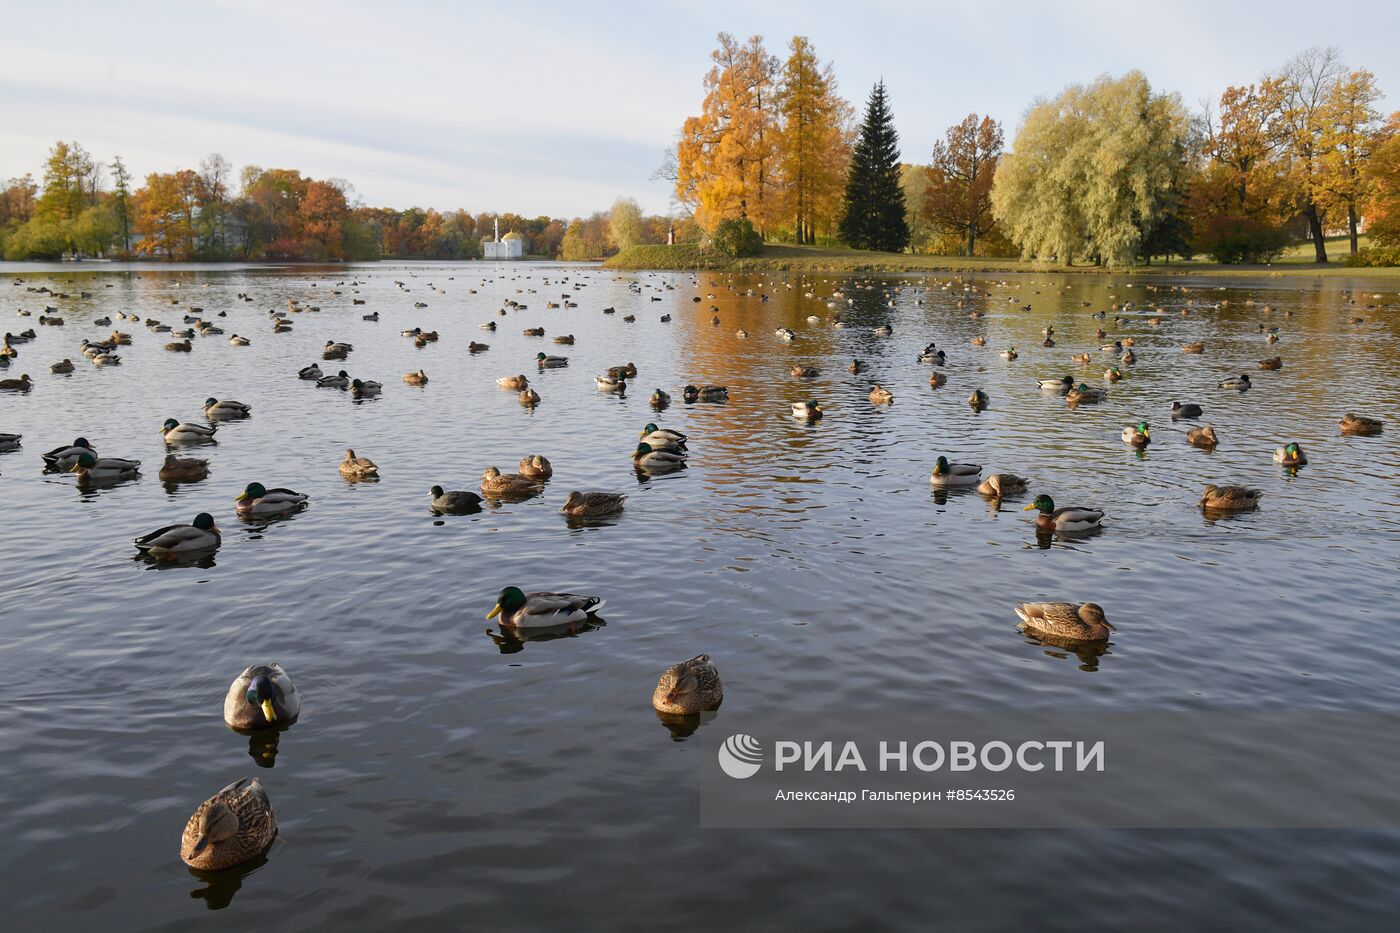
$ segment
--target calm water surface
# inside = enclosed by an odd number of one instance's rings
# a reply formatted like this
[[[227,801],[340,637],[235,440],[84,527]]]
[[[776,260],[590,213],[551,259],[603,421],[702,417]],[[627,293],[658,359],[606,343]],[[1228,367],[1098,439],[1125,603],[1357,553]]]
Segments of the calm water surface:
[[[356,929],[460,923],[493,928],[767,925],[799,930],[914,926],[1112,928],[1389,927],[1400,912],[1400,835],[1388,832],[726,832],[698,830],[695,745],[657,721],[648,698],[665,665],[708,651],[725,678],[726,709],[1400,709],[1399,575],[1400,299],[1394,279],[1129,279],[1089,275],[976,278],[977,292],[935,279],[623,274],[572,265],[381,265],[318,269],[2,267],[0,330],[39,330],[2,377],[34,376],[29,395],[0,394],[0,431],[24,434],[23,450],[0,455],[3,708],[0,726],[0,913],[21,929]],[[178,860],[178,835],[194,806],[228,782],[256,772],[268,787],[282,830],[264,863],[205,882]],[[1105,530],[1084,540],[1039,542],[1022,498],[997,508],[971,492],[935,496],[926,479],[938,454],[1028,476],[1059,503],[1102,506]],[[224,728],[221,696],[245,664],[276,659],[293,674],[304,698],[302,719],[269,748]],[[604,626],[554,640],[506,640],[483,617],[506,584],[602,594]],[[1076,655],[1021,636],[1011,605],[1025,598],[1095,599],[1119,628],[1107,653]],[[164,418],[199,420],[206,396],[249,402],[253,418],[220,426],[207,481],[166,489],[158,479]],[[110,332],[91,321],[124,310],[177,325],[190,305],[253,345],[197,337],[193,354],[174,354],[138,322],[120,367],[97,369],[80,357],[78,341]],[[428,487],[475,489],[483,468],[545,453],[557,471],[544,496],[441,521],[428,512]],[[159,569],[133,559],[132,537],[205,510],[217,516],[225,538],[211,566]],[[143,460],[141,480],[94,492],[41,470],[40,453],[84,435],[104,454]],[[1103,404],[1072,410],[1035,381],[1069,372],[1102,386],[1099,323],[1114,337],[1134,335],[1139,359]],[[383,397],[362,402],[296,379],[328,338],[351,342],[350,375],[385,382]],[[651,419],[691,435],[690,469],[642,483],[628,455]],[[306,513],[260,527],[235,518],[233,496],[253,480],[310,494]],[[571,529],[557,509],[573,488],[628,492],[627,512],[613,524]],[[1211,522],[1193,505],[1204,482],[1248,483],[1265,491],[1258,512]],[[1222,441],[1213,454],[1192,448],[1167,415],[1173,399],[1201,403]],[[348,485],[335,469],[346,446],[379,462],[382,482]],[[632,360],[641,374],[625,399],[595,392],[593,375]],[[947,385],[934,391],[915,356],[930,339],[948,350]],[[1341,438],[1336,421],[1348,410],[1388,419],[1382,437]],[[274,337],[267,312],[291,299],[321,308]],[[729,384],[728,404],[683,405],[685,382]],[[1292,476],[1270,461],[1273,448],[1296,439],[1314,461]],[[531,412],[494,379],[526,372],[544,400]],[[1146,418],[1155,442],[1141,455],[1120,442],[1121,428]],[[826,419],[808,426],[787,412],[807,397],[824,402]],[[535,374],[539,351],[569,355],[569,367]],[[400,330],[438,329],[441,341],[417,350]],[[1215,388],[1242,371],[1257,383],[1247,394]],[[676,397],[658,418],[646,399],[658,385]],[[866,400],[877,380],[897,395],[888,409]],[[1089,315],[1131,301],[1126,325]],[[57,306],[67,326],[38,327],[44,305]],[[979,415],[965,401],[978,386],[992,398]],[[409,388],[401,374],[423,368],[431,384]],[[67,356],[78,372],[52,376],[47,365]],[[1257,372],[1255,360],[1279,354],[1283,370]],[[820,367],[818,379],[791,378],[797,364]],[[1259,323],[1281,327],[1279,343],[1266,345]],[[530,306],[498,318],[508,298]],[[1093,351],[1088,371],[1068,358]],[[1060,345],[1039,345],[1049,323]]]

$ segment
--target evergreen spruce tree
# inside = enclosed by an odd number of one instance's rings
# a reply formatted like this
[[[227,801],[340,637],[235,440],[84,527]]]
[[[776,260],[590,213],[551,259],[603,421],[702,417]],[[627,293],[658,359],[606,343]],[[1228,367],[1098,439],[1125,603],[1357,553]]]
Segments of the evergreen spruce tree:
[[[846,190],[846,210],[840,225],[841,238],[850,246],[861,249],[889,251],[903,251],[911,239],[906,219],[904,193],[901,185],[898,140],[882,79],[873,89],[852,155]]]

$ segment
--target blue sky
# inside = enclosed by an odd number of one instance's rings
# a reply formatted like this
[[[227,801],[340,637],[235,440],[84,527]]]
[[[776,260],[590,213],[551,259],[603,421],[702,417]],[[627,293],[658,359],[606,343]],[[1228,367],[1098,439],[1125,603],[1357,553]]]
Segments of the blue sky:
[[[668,188],[649,179],[685,116],[698,109],[715,33],[760,34],[778,55],[793,34],[806,34],[824,59],[833,59],[843,93],[860,107],[872,83],[883,76],[889,88],[906,160],[922,161],[943,129],[972,111],[991,114],[1013,128],[1032,99],[1099,75],[1141,68],[1157,89],[1177,91],[1193,107],[1231,83],[1247,83],[1309,45],[1340,45],[1351,67],[1368,67],[1390,93],[1385,109],[1400,109],[1400,3],[1354,0],[1332,7],[1294,0],[1242,3],[1181,0],[1160,4],[1064,0],[1055,3],[825,2],[515,2],[483,3],[208,0],[198,2],[50,3],[3,0],[0,35],[0,178],[38,171],[55,138],[76,139],[101,160],[119,153],[137,175],[195,165],[212,151],[235,163],[300,169],[309,176],[347,178],[367,204],[577,215],[605,208],[618,194],[636,197],[649,212],[667,209]]]

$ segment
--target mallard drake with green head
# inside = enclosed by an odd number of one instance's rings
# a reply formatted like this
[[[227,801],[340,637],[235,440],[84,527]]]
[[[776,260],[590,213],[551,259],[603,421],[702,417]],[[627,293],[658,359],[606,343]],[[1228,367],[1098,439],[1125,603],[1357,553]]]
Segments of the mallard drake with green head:
[[[974,390],[969,396],[967,401],[970,407],[977,411],[985,409],[989,404],[989,397],[986,392],[979,388]]]
[[[381,394],[382,390],[382,384],[378,382],[370,380],[362,380],[357,378],[352,380],[350,388],[353,397],[358,398],[364,398],[377,396]]]
[[[247,485],[244,490],[236,498],[236,512],[242,516],[273,516],[289,514],[307,507],[309,496],[284,488],[267,489],[260,483],[254,482]]]
[[[1036,523],[1037,528],[1043,531],[1064,532],[1085,532],[1099,527],[1104,514],[1101,510],[1091,508],[1070,506],[1057,508],[1052,498],[1045,494],[1040,494],[1024,510],[1037,510]]]
[[[221,534],[211,515],[207,513],[198,513],[191,524],[179,524],[166,526],[134,540],[136,548],[144,554],[159,559],[173,559],[187,555],[207,552],[217,548],[221,542]]]
[[[797,418],[811,422],[818,420],[823,416],[823,407],[815,400],[792,403],[791,408],[792,415]]]
[[[660,428],[655,422],[649,422],[639,433],[640,440],[650,445],[655,449],[686,449],[688,436],[675,430]]]
[[[139,476],[140,461],[106,457],[98,459],[94,454],[85,452],[80,454],[76,463],[70,468],[70,472],[77,474],[80,481],[91,482],[112,482],[134,478]]]
[[[653,707],[660,713],[671,715],[691,715],[716,710],[723,701],[723,686],[717,670],[714,666],[709,655],[702,654],[667,668],[660,677],[652,698]]]
[[[658,388],[653,391],[649,401],[652,408],[659,411],[663,410],[669,406],[671,402],[671,395]]]
[[[1122,431],[1122,438],[1123,442],[1137,448],[1146,448],[1150,443],[1150,430],[1147,422],[1143,421],[1136,425],[1125,427]]]
[[[78,461],[82,455],[87,454],[96,457],[98,452],[85,437],[79,437],[70,445],[61,446],[41,455],[47,469],[54,470],[70,470]],[[15,445],[17,448],[20,435],[9,435],[15,439]]]
[[[1017,604],[1014,609],[1021,620],[1020,627],[1033,633],[1071,641],[1106,641],[1114,627],[1107,620],[1102,607],[1094,603],[1042,602]]]
[[[585,621],[604,604],[599,597],[541,591],[526,593],[511,585],[501,590],[494,607],[486,618],[490,620],[499,616],[501,628],[527,630],[577,624]]]
[[[166,419],[160,430],[167,444],[189,444],[208,443],[213,441],[217,430],[217,425],[205,425],[188,422],[180,422],[175,419]]]
[[[542,369],[551,368],[559,368],[566,367],[569,361],[567,357],[561,356],[549,355],[542,352],[537,354],[536,361],[538,368]]]
[[[639,443],[633,454],[634,465],[640,469],[650,471],[658,471],[677,468],[684,465],[688,454],[684,450],[672,449],[654,449],[649,443]]]
[[[266,850],[276,836],[277,828],[275,815],[265,790],[257,778],[244,778],[226,787],[200,805],[188,821],[182,836],[181,857],[189,867],[199,870],[219,870],[229,868],[251,860]]]
[[[1099,388],[1092,388],[1083,382],[1068,391],[1066,395],[1067,403],[1071,406],[1096,403],[1103,401],[1107,396],[1106,390]]]
[[[1273,458],[1274,462],[1287,466],[1299,466],[1308,464],[1308,458],[1297,442],[1293,442],[1278,448],[1274,451]]]
[[[251,406],[234,400],[219,400],[211,397],[205,400],[203,409],[205,416],[213,420],[230,420],[246,418],[251,414]]]
[[[1038,385],[1041,391],[1056,392],[1063,394],[1068,392],[1074,388],[1074,381],[1071,376],[1066,375],[1059,378],[1038,380]]]
[[[254,730],[279,727],[295,722],[299,718],[300,698],[297,689],[290,677],[276,661],[266,665],[250,665],[232,683],[226,694],[223,710],[224,721],[232,728],[240,730]]]
[[[949,462],[946,456],[940,455],[937,459],[930,477],[930,483],[937,487],[950,487],[975,485],[979,482],[982,467],[980,465]]]

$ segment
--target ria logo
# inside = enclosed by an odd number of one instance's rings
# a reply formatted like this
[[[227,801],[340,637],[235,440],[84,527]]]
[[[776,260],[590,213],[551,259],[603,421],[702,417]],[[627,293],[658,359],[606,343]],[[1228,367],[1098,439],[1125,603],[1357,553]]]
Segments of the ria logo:
[[[721,768],[728,777],[741,780],[751,777],[760,770],[763,758],[763,749],[761,743],[749,735],[740,733],[731,735],[723,742],[718,751],[718,760]]]

